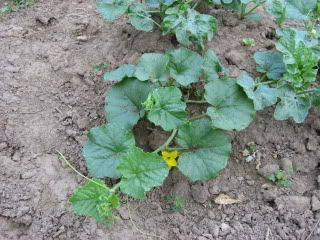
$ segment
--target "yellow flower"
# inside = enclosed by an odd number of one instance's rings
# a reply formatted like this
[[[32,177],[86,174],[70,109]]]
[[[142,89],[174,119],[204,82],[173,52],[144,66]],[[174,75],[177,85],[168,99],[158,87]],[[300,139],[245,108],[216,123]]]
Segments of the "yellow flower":
[[[177,166],[177,162],[176,159],[179,155],[179,152],[177,151],[167,152],[169,151],[163,151],[162,152],[161,151],[162,157],[167,164],[168,168],[171,169],[173,167]]]

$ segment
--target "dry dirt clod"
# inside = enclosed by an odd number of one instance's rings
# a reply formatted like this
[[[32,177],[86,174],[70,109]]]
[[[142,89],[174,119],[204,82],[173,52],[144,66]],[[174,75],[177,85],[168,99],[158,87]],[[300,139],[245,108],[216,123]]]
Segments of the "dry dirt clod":
[[[310,209],[311,208],[310,199],[310,198],[302,196],[282,196],[275,199],[275,202],[278,210],[282,212],[291,212],[301,214]]]
[[[205,182],[199,182],[201,181],[197,182],[193,185],[192,185],[191,189],[191,193],[194,200],[199,203],[205,203],[208,199],[210,196],[210,194],[208,190],[208,184]]]
[[[307,141],[306,147],[308,151],[317,151],[315,150],[319,149],[318,143],[316,139],[314,138],[309,138]]]
[[[315,196],[312,196],[311,201],[312,211],[316,211],[320,210],[320,203],[319,199]]]
[[[258,173],[264,177],[267,178],[272,175],[272,174],[280,169],[279,166],[280,165],[274,164],[270,164],[266,165],[258,170]]]

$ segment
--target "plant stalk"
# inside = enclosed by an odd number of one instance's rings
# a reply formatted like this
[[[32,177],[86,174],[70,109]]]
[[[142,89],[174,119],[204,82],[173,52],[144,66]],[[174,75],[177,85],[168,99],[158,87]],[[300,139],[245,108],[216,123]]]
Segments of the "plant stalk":
[[[202,115],[197,115],[199,116],[192,117],[187,120],[192,121],[193,121],[207,117],[209,117],[205,114],[200,114]]]
[[[165,143],[155,150],[154,149],[153,153],[157,153],[164,149],[166,149],[170,144],[173,140],[178,130],[179,129],[174,129],[172,133]]]
[[[205,104],[208,102],[206,101],[202,100],[204,101],[191,100],[187,100],[186,103],[190,103],[199,104]]]

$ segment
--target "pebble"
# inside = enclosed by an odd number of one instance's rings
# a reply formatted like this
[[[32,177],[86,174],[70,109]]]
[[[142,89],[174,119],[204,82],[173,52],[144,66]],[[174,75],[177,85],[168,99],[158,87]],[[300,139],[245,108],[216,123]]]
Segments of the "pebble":
[[[307,143],[306,147],[308,151],[316,151],[318,148],[318,144],[317,140],[313,138],[309,138],[307,142]]]
[[[83,42],[87,42],[88,41],[88,37],[84,35],[82,36],[78,36],[77,39],[78,41]]]
[[[311,208],[310,199],[310,198],[302,196],[282,196],[275,199],[275,203],[277,207],[278,210],[281,211],[283,210],[292,212],[296,213],[301,214],[310,209]]]
[[[130,218],[129,212],[128,211],[126,207],[127,206],[122,206],[124,207],[120,207],[118,210],[118,214],[119,213],[121,218],[124,220],[129,220]]]
[[[191,193],[194,200],[199,203],[205,203],[208,199],[210,195],[209,191],[208,190],[208,186],[206,182],[197,182],[196,184],[192,185],[191,189]]]
[[[6,142],[1,142],[0,145],[0,151],[1,151],[7,148],[8,146]],[[320,177],[320,176],[319,175],[319,177]]]
[[[282,158],[280,162],[280,167],[281,165],[282,170],[286,171],[287,173],[292,171],[293,169],[292,161],[288,158]]]
[[[227,223],[222,223],[220,227],[221,230],[220,235],[221,236],[225,236],[231,232],[231,228],[230,225],[226,224]]]
[[[270,164],[266,165],[258,170],[258,173],[264,177],[267,178],[272,175],[272,174],[280,169],[279,166],[280,165],[274,164]]]
[[[319,199],[315,196],[312,196],[311,200],[312,204],[311,203],[312,209],[312,211],[316,211],[320,210],[320,203]]]

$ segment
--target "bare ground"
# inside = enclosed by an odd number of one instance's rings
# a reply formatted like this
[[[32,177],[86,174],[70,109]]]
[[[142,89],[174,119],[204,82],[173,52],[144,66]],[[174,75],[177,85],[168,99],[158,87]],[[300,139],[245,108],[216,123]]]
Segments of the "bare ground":
[[[250,240],[295,239],[320,240],[320,110],[313,110],[305,123],[300,126],[290,121],[278,122],[272,119],[272,108],[260,113],[248,129],[240,133],[229,133],[233,137],[233,153],[228,168],[214,181],[190,183],[174,170],[163,187],[153,190],[144,201],[139,202],[132,200],[120,209],[118,222],[112,228],[98,224],[93,220],[73,215],[66,199],[83,180],[68,168],[59,160],[56,149],[64,153],[76,168],[86,173],[85,164],[81,153],[88,129],[105,121],[103,109],[104,94],[108,87],[101,79],[101,73],[93,72],[93,65],[105,62],[110,70],[124,63],[134,63],[142,53],[160,51],[177,45],[169,36],[161,36],[160,32],[142,33],[135,30],[122,19],[114,23],[106,23],[96,14],[94,1],[72,1],[52,0],[41,1],[29,8],[7,15],[0,20],[0,182],[0,240],[59,239],[125,240],[144,239]],[[256,50],[273,48],[274,24],[266,18],[261,24],[239,20],[235,14],[215,10],[213,14],[218,18],[220,29],[215,39],[207,46],[214,49],[225,64],[229,66],[234,77],[244,69],[255,75],[252,55]],[[294,164],[293,188],[284,188],[271,184],[256,171],[256,162],[248,163],[243,160],[242,152],[248,142],[256,142],[262,169],[266,169],[275,164],[286,166]],[[163,198],[169,191],[184,195],[188,201],[187,207],[180,213],[173,213]],[[242,200],[240,204],[220,207],[211,200],[220,192]],[[257,46],[251,48],[242,47],[241,40],[245,37],[254,37]]]

